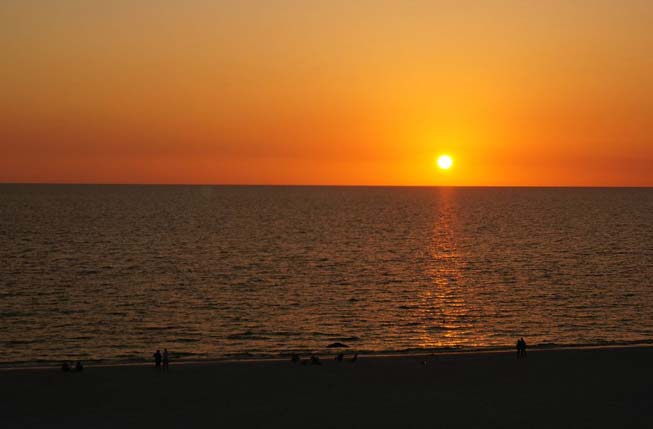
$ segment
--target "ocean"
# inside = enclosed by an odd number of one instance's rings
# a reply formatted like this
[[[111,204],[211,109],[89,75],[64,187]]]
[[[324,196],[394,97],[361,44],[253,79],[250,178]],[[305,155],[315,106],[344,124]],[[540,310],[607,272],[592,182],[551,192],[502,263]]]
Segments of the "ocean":
[[[289,353],[325,353],[332,342],[345,343],[348,351],[366,353],[511,348],[522,335],[531,347],[653,343],[653,188],[445,188],[68,185],[0,185],[0,362],[4,365],[35,364],[73,359],[108,362],[143,361],[165,346],[176,360],[285,356]]]

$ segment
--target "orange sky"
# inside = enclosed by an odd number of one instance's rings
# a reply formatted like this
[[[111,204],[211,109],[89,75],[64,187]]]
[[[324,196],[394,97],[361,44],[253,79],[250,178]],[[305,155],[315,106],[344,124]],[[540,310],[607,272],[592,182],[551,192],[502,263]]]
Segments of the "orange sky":
[[[528,185],[653,186],[653,4],[648,0],[542,1],[279,1],[152,0],[72,1],[3,0],[0,4],[0,182],[183,183],[431,185]],[[455,157],[455,167],[445,174],[435,169],[434,158],[444,151]]]

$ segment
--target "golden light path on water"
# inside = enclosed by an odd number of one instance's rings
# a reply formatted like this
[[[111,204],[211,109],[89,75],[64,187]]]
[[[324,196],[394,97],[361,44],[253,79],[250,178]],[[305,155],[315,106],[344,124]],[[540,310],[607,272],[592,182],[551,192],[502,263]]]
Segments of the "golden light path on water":
[[[452,189],[442,188],[439,193],[441,203],[437,214],[434,218],[431,245],[429,251],[432,262],[428,266],[429,275],[432,280],[431,285],[420,293],[419,299],[423,310],[414,316],[424,320],[422,333],[419,339],[420,347],[427,348],[456,347],[462,344],[471,327],[462,322],[466,317],[469,311],[460,282],[462,274],[461,266],[464,265],[464,256],[458,248],[453,224],[457,221],[456,217]],[[437,161],[440,165],[442,157]],[[447,166],[447,160],[443,163]]]

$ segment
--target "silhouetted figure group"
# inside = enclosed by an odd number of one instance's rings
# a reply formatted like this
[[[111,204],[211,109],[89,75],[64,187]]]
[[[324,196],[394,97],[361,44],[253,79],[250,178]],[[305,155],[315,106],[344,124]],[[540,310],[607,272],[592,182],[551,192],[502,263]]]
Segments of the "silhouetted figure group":
[[[153,355],[155,362],[155,367],[157,370],[161,370],[166,371],[169,369],[169,354],[167,350],[168,349],[164,349],[163,353],[160,352],[160,350],[156,350],[156,351]]]
[[[517,352],[517,359],[526,359],[527,355],[526,354],[526,343],[523,337],[518,340],[516,344]]]
[[[72,363],[66,361],[64,361],[60,369],[64,372],[72,372],[70,371],[78,372],[82,372],[84,368],[83,365],[81,361],[77,361],[73,369]]]
[[[322,365],[322,361],[320,359],[316,354],[312,354],[309,358],[310,359],[302,360],[299,354],[293,353],[291,356],[291,361],[293,364],[297,364],[301,363],[303,365]],[[339,362],[343,362],[345,357],[344,353],[340,353],[335,357],[335,361]],[[358,359],[358,353],[355,353],[353,357],[348,361],[351,363],[355,363]]]
[[[300,364],[305,365],[322,365],[322,363],[319,357],[320,356],[318,356],[314,354],[309,357],[309,359],[303,360],[301,358],[299,354],[295,353],[291,355],[291,362],[294,364],[302,363]]]

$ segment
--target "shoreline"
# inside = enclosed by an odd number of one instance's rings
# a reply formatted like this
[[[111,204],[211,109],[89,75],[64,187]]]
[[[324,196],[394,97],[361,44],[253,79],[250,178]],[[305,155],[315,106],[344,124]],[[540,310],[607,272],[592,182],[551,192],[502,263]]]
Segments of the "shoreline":
[[[376,359],[446,357],[480,357],[485,355],[516,354],[515,348],[501,348],[495,347],[493,348],[461,349],[457,350],[443,349],[435,349],[402,351],[360,352],[353,348],[334,349],[324,353],[314,353],[320,357],[329,361],[340,353],[344,353],[346,357],[350,357],[357,352],[360,358],[369,359]],[[212,366],[239,363],[281,363],[290,361],[291,352],[286,355],[254,357],[234,357],[195,359],[174,359],[174,353],[170,365],[176,367],[193,366]],[[586,345],[539,345],[529,346],[527,350],[530,353],[592,350],[601,351],[608,351],[626,349],[653,349],[653,342],[626,343]],[[61,361],[49,361],[41,363],[0,363],[0,374],[4,372],[37,371],[45,371],[60,370]],[[83,361],[84,367],[91,368],[151,367],[153,363],[151,359],[141,360],[93,360]],[[303,358],[310,357],[310,353],[299,355]]]

